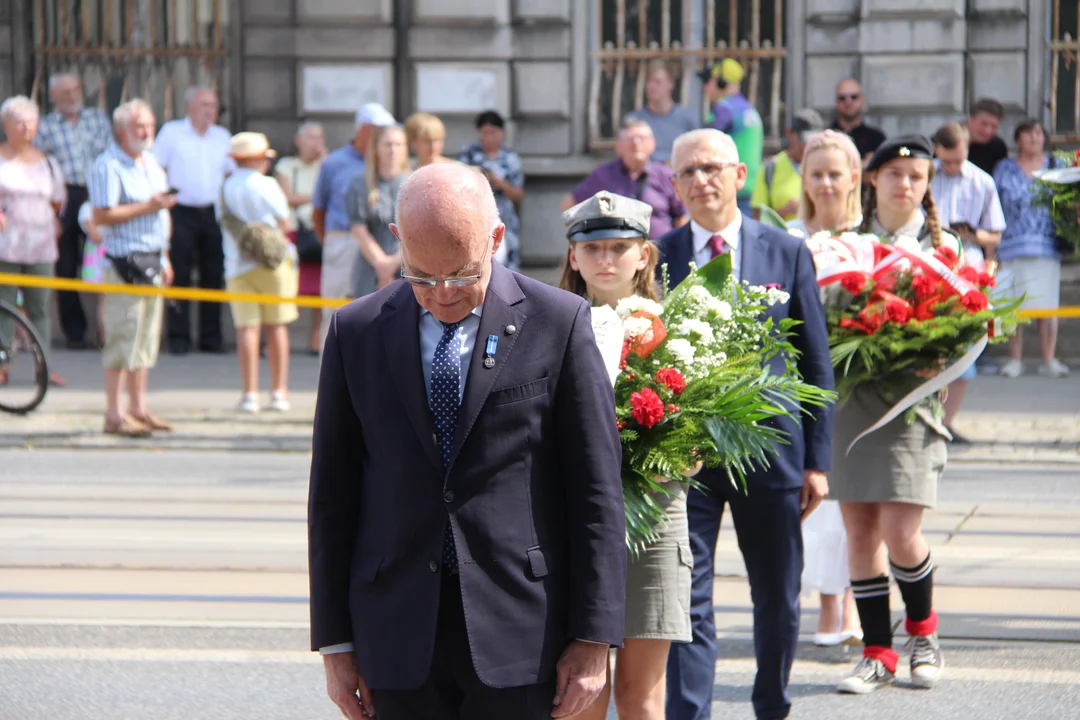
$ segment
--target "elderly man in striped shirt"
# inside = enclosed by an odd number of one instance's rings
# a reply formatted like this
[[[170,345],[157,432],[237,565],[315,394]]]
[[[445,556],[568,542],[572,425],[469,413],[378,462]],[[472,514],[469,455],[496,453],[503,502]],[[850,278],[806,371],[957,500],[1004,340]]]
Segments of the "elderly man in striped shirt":
[[[930,185],[942,221],[963,239],[965,263],[981,268],[985,261],[993,258],[1006,225],[1002,209],[993,178],[968,160],[969,142],[968,129],[957,123],[947,123],[941,127],[933,137],[936,159],[935,164],[936,174]],[[954,442],[963,443],[967,441],[952,429],[952,423],[960,409],[969,381],[977,375],[973,364],[960,378],[949,386],[945,409],[944,423],[953,435]]]
[[[166,286],[172,283],[173,272],[168,257],[171,228],[169,209],[176,205],[176,196],[170,193],[165,172],[150,151],[154,141],[155,119],[149,104],[137,99],[118,106],[112,118],[118,140],[98,157],[88,176],[89,201],[93,209],[93,221],[101,230],[108,266],[103,273],[103,282]],[[145,436],[156,430],[171,430],[170,424],[149,412],[146,401],[149,369],[156,365],[160,340],[164,302],[160,296],[106,294],[102,300],[105,341],[103,353],[107,405],[104,432],[129,437]],[[127,382],[130,411],[121,412],[121,388]]]

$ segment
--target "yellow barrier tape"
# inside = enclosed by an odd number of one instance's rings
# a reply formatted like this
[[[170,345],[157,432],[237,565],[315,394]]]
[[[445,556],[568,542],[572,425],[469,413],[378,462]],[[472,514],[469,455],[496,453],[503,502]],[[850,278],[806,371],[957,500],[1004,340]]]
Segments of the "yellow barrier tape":
[[[272,304],[293,303],[300,307],[319,308],[338,308],[348,303],[350,299],[326,298],[311,296],[300,296],[293,298],[285,298],[273,295],[246,293],[233,293],[225,291],[196,288],[166,287],[142,285],[92,283],[73,279],[0,273],[0,285],[13,285],[21,287],[39,287],[58,290],[105,294],[123,294],[141,296],[162,296],[168,299],[205,301],[206,302],[246,302],[262,304]]]
[[[338,308],[348,303],[350,299],[324,298],[313,296],[301,296],[289,298],[263,294],[237,293],[197,288],[161,287],[145,285],[91,283],[72,279],[0,273],[0,285],[13,285],[23,287],[41,287],[57,290],[112,294],[124,294],[142,296],[152,296],[159,295],[169,299],[205,301],[210,302],[248,302],[262,304],[295,303],[298,307],[319,308]],[[1055,309],[1019,311],[1019,316],[1033,319],[1054,318],[1080,318],[1080,306],[1066,306]]]

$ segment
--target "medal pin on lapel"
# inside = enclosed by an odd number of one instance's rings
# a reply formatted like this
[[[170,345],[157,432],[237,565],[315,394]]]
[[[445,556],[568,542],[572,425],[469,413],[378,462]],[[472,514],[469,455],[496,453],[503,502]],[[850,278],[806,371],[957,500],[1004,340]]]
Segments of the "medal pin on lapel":
[[[486,369],[492,369],[495,365],[495,360],[494,355],[496,354],[498,342],[498,336],[494,335],[488,335],[485,351],[485,355],[483,360],[483,364]]]

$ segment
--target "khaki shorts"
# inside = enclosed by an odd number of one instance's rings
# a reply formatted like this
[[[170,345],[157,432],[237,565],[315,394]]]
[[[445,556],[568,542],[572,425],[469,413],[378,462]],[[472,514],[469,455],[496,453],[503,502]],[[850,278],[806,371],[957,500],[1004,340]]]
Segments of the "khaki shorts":
[[[258,267],[226,280],[227,292],[261,294],[292,298],[297,297],[299,286],[299,274],[291,261],[286,259],[274,271],[264,267]],[[229,302],[235,328],[252,327],[262,325],[284,325],[298,320],[298,310],[295,303],[274,303],[262,304],[247,302]]]
[[[148,297],[107,293],[102,299],[102,318],[105,342],[102,357],[103,366],[108,369],[134,370],[153,368],[156,364],[160,344],[164,305],[164,299],[159,296]],[[123,284],[123,281],[113,267],[103,269],[102,282],[108,284]]]

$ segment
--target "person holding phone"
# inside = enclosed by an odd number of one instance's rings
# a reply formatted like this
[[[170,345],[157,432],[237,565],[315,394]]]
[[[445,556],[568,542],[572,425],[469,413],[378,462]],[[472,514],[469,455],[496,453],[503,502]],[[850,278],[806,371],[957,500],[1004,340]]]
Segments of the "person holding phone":
[[[941,221],[962,239],[964,246],[963,258],[965,263],[981,270],[986,269],[986,263],[994,259],[1006,222],[993,178],[968,160],[970,140],[967,128],[957,123],[947,123],[940,127],[933,137],[935,160],[935,174],[930,183],[930,189],[936,201]],[[961,407],[969,382],[977,376],[976,364],[972,364],[961,377],[949,386],[945,409],[944,425],[949,429],[954,443],[966,444],[967,440],[954,429],[953,423]]]

